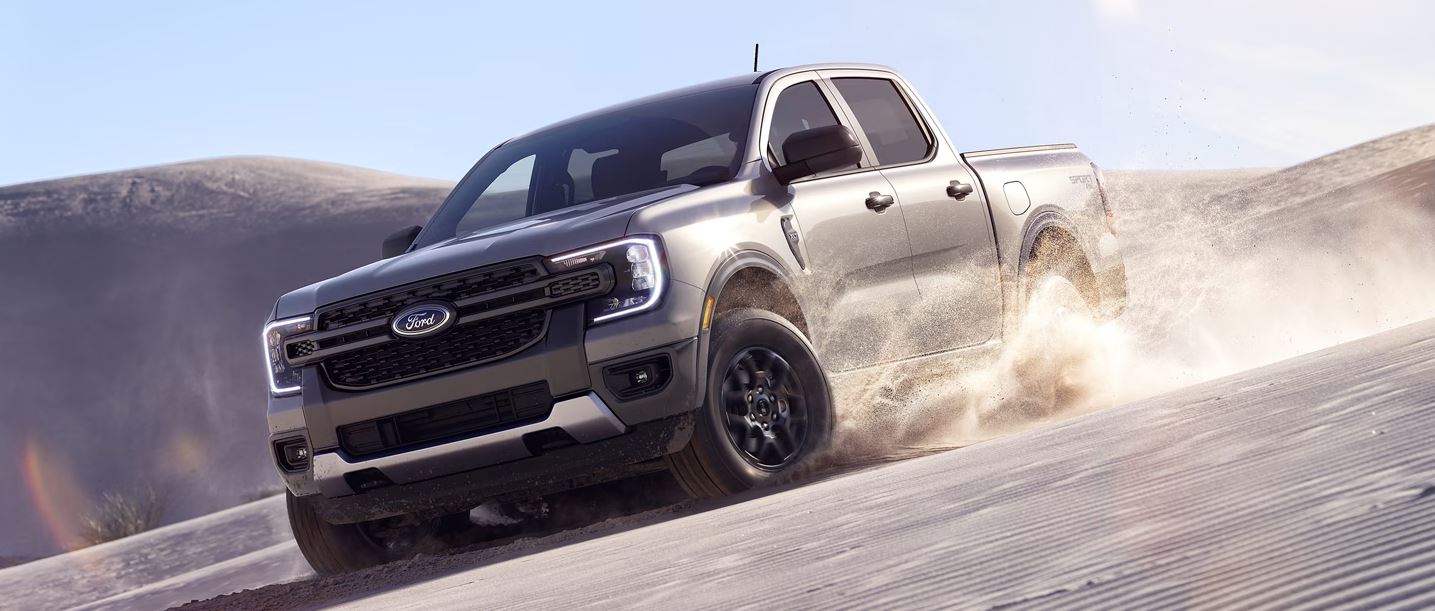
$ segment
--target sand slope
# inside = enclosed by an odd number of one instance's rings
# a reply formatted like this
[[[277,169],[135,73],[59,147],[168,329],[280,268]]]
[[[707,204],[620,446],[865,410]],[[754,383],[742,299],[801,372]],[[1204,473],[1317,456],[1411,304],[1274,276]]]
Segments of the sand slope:
[[[891,464],[700,512],[689,509],[621,518],[579,531],[451,557],[423,558],[336,579],[273,586],[211,601],[200,607],[246,608],[320,605],[346,601],[355,608],[547,608],[577,605],[609,607],[858,606],[1062,607],[1083,606],[1324,606],[1435,602],[1435,452],[1427,435],[1435,420],[1435,319],[1245,373],[952,452]],[[118,542],[0,571],[6,608],[62,607],[113,595],[131,584],[158,584],[103,602],[133,608],[157,608],[213,593],[303,576],[302,561],[287,541],[279,499],[270,499]]]
[[[925,606],[936,603],[976,606],[1232,605],[1358,605],[1435,596],[1435,569],[1429,561],[1435,517],[1435,450],[1427,442],[1435,414],[1426,409],[1435,398],[1435,323],[1425,323],[1343,347],[981,446],[904,463],[528,558],[477,569],[360,601],[360,608],[459,606],[480,591],[487,606],[601,603],[613,607],[694,603],[720,608],[762,601],[762,606]]]
[[[1433,320],[1241,374],[965,449],[897,463],[630,530],[609,523],[607,536],[416,561],[322,582],[277,586],[211,601],[208,609],[341,603],[357,609],[633,607],[769,608],[814,607],[1157,607],[1430,605],[1435,593],[1435,448],[1428,443],[1435,416],[1435,324]]]
[[[163,608],[217,592],[235,591],[312,575],[290,536],[282,497],[272,497],[116,541],[38,560],[0,571],[0,591],[8,594],[0,600],[0,609],[109,608]]]

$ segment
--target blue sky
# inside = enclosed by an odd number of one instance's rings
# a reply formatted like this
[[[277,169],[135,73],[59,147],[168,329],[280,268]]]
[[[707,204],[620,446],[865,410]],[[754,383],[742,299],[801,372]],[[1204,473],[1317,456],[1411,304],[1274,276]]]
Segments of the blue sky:
[[[456,179],[493,143],[567,116],[640,95],[749,71],[753,42],[763,43],[762,67],[829,61],[888,63],[908,74],[964,150],[1074,140],[1108,168],[1205,168],[1282,166],[1401,129],[1435,122],[1435,3],[1416,0],[1147,2],[1140,0],[700,3],[646,2],[367,3],[363,2],[4,2],[0,8],[0,184],[227,155],[278,155],[351,164],[418,176]]]

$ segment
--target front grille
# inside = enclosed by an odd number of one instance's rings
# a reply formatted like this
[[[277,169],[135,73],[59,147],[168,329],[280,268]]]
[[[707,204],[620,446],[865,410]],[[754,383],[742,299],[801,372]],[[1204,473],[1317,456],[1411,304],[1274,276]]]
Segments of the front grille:
[[[454,302],[486,293],[522,285],[538,278],[544,273],[540,265],[535,262],[525,262],[520,264],[489,268],[419,286],[415,286],[340,306],[320,313],[317,322],[317,330],[325,331],[375,319],[391,317],[403,308],[415,303],[432,300]]]
[[[350,455],[357,457],[408,448],[440,440],[470,437],[524,422],[545,419],[552,409],[552,399],[546,381],[522,386],[387,417],[341,426],[337,430],[341,448]]]
[[[316,330],[287,339],[283,352],[291,367],[319,366],[328,386],[345,391],[365,390],[505,358],[540,342],[546,329],[548,317],[554,308],[607,294],[615,284],[613,267],[604,264],[560,274],[550,274],[534,259],[462,272],[397,288],[326,307],[316,312]],[[458,319],[451,328],[424,339],[399,338],[391,331],[392,318],[404,308],[422,302],[444,303],[454,308]]]
[[[322,367],[331,385],[344,390],[360,390],[406,379],[434,374],[497,359],[519,351],[537,342],[543,335],[547,320],[547,310],[531,309],[455,326],[449,331],[432,338],[414,341],[392,341],[336,354],[324,360]]]

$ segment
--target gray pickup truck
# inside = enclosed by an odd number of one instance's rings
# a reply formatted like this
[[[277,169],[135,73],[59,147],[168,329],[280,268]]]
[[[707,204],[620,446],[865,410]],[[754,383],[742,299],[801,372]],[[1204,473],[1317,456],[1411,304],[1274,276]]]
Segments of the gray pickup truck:
[[[414,554],[412,541],[466,520],[468,510],[488,500],[530,497],[666,469],[694,497],[724,496],[788,476],[827,442],[834,424],[831,374],[958,353],[994,353],[1023,312],[1034,279],[1062,278],[1097,317],[1116,317],[1126,305],[1125,274],[1099,169],[1072,144],[960,153],[909,83],[890,68],[835,64],[795,67],[708,83],[599,110],[504,142],[479,159],[425,226],[402,230],[384,241],[382,260],[281,296],[262,332],[269,389],[269,443],[287,489],[291,526],[306,558],[320,574],[349,571]]]

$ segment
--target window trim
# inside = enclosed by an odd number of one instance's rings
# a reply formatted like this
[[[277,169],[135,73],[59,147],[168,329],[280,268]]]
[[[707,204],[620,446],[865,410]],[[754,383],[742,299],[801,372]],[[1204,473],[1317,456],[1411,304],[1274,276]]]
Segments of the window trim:
[[[769,146],[773,117],[778,99],[788,88],[806,82],[814,83],[836,116],[838,123],[852,130],[862,145],[862,156],[857,168],[816,176],[810,176],[795,180],[790,184],[796,184],[862,173],[879,169],[873,163],[865,139],[851,117],[846,105],[819,72],[814,70],[785,75],[768,87],[761,103],[760,112],[760,122],[757,141],[759,145],[757,152],[759,163],[770,175],[774,167],[765,151]]]
[[[890,74],[874,71],[846,70],[820,71],[823,79],[830,82],[830,87],[857,129],[855,133],[867,149],[872,151],[872,157],[877,157],[864,131],[860,129],[861,123],[836,84],[836,79],[853,78],[884,80],[891,84],[917,123],[928,143],[928,151],[926,156],[919,159],[889,164],[878,164],[873,167],[880,170],[896,168],[929,163],[937,157],[940,141],[936,136],[923,113],[916,106],[911,95],[901,81]]]
[[[811,70],[784,75],[767,86],[757,109],[759,120],[756,136],[751,149],[757,158],[756,162],[770,175],[774,169],[766,153],[771,129],[772,113],[775,109],[777,97],[789,87],[807,81],[815,82],[830,104],[837,104],[838,122],[852,130],[862,146],[863,155],[858,168],[819,176],[804,177],[790,183],[796,184],[863,173],[932,163],[942,151],[942,139],[938,137],[923,109],[905,83],[898,75],[888,71],[858,68],[840,68],[835,69]],[[875,153],[846,101],[831,81],[836,78],[869,78],[886,80],[892,83],[918,122],[930,144],[928,155],[922,159],[895,164],[881,165],[874,164]]]

